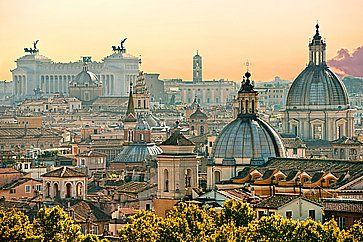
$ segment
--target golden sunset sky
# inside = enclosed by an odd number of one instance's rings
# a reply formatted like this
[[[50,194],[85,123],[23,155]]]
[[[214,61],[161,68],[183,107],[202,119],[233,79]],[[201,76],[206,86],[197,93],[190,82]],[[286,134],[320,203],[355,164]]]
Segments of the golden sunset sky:
[[[117,45],[122,37],[128,38],[125,44],[128,53],[137,56],[141,55],[143,61],[142,68],[145,72],[160,73],[162,78],[182,78],[188,80],[192,78],[192,57],[197,49],[203,58],[204,79],[216,79],[223,78],[238,81],[245,70],[243,63],[248,59],[252,64],[251,69],[254,80],[269,80],[278,75],[285,79],[294,79],[306,65],[308,53],[307,45],[309,40],[314,34],[316,21],[319,21],[322,36],[327,40],[327,59],[333,58],[339,49],[344,48],[351,50],[363,45],[363,0],[252,0],[248,1],[242,0],[60,0],[0,0],[0,80],[11,80],[10,69],[15,68],[15,60],[24,54],[23,47],[32,47],[32,41],[39,39],[39,52],[57,62],[77,61],[82,55],[89,55],[96,61],[110,54],[112,45]]]

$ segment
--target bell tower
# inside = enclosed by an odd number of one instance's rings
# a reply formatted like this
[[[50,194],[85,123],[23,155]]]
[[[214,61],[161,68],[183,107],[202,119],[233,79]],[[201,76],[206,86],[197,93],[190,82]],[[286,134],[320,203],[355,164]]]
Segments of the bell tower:
[[[194,55],[193,60],[193,83],[203,82],[202,69],[202,58],[197,51],[196,55]]]
[[[251,75],[248,70],[247,71],[243,77],[243,78],[240,90],[238,91],[238,95],[234,103],[234,117],[252,116],[256,116],[257,115],[258,103],[258,92],[254,90],[254,85],[252,84],[250,79]]]

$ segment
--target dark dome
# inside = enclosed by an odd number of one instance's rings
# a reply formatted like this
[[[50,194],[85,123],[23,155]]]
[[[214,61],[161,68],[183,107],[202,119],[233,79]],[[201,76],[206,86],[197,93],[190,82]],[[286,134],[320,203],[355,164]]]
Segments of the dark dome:
[[[90,86],[94,85],[98,85],[99,83],[99,81],[97,77],[94,73],[87,70],[83,70],[74,78],[75,79],[71,81],[71,85],[75,85],[73,84],[80,85],[86,85],[86,84]]]
[[[286,107],[288,109],[335,109],[348,108],[349,104],[347,91],[344,84],[339,79],[326,65],[308,65],[294,81],[288,93]]]
[[[271,157],[283,157],[285,156],[283,144],[277,132],[264,121],[256,116],[254,117],[239,117],[226,126],[218,137],[213,148],[212,155],[215,158],[222,158],[226,160],[236,159],[240,158],[245,159],[251,159],[251,164],[253,160],[267,161],[266,160]]]
[[[118,154],[114,160],[114,162],[127,163],[139,163],[155,158],[158,154],[162,153],[162,149],[154,144],[152,143],[134,143],[124,147],[124,149]]]

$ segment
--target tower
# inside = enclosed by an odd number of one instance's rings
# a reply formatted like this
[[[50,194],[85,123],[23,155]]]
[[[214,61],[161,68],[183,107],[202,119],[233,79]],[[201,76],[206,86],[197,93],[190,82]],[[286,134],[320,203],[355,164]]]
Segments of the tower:
[[[246,115],[250,114],[251,115],[255,115],[257,114],[258,102],[258,92],[254,90],[254,86],[252,84],[250,80],[251,74],[247,71],[244,76],[242,82],[240,90],[238,91],[238,95],[235,101],[234,102],[234,118],[237,118],[237,116]]]
[[[141,114],[148,114],[150,111],[150,94],[145,82],[145,78],[144,74],[141,70],[136,80],[136,84],[133,91],[133,97],[135,106],[135,110],[138,115]]]
[[[137,120],[134,106],[133,91],[132,86],[132,82],[130,82],[130,89],[129,94],[128,105],[125,118],[124,121],[124,140],[127,142],[132,142],[134,139],[134,129],[136,125]]]
[[[179,129],[177,128],[169,138],[159,145],[163,152],[157,156],[158,176],[158,187],[157,198],[154,202],[154,208],[157,215],[165,215],[165,212],[179,201],[192,195],[192,188],[198,188],[198,160],[197,155],[193,152],[195,145],[182,134],[181,134]]]
[[[193,82],[196,83],[201,82],[203,81],[202,70],[202,57],[198,54],[198,50],[195,56],[194,54],[193,61]]]

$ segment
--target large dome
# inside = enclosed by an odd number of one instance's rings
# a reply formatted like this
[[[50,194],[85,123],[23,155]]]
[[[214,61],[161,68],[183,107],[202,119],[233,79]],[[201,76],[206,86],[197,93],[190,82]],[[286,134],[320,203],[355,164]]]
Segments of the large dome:
[[[344,85],[335,74],[331,71],[327,65],[308,65],[294,81],[289,91],[287,98],[287,104],[286,102],[287,109],[343,109],[349,106],[347,90]]]
[[[281,139],[274,129],[267,124],[267,123],[256,116],[250,117],[239,117],[226,126],[218,137],[213,148],[212,155],[215,158],[223,158],[224,161],[241,159],[243,160],[250,159],[251,164],[261,164],[271,157],[284,157],[285,155],[283,145]]]

